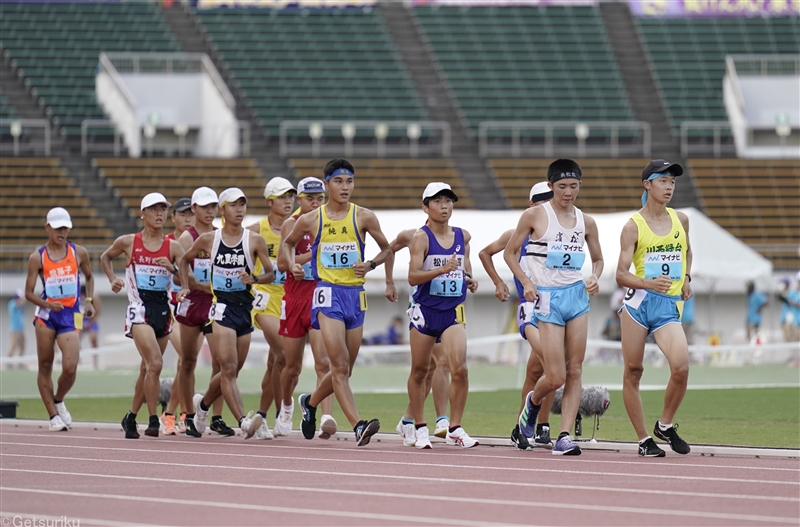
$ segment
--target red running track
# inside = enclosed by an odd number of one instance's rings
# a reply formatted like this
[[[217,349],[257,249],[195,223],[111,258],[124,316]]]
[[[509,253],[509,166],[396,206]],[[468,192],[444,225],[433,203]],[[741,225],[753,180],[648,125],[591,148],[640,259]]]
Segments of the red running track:
[[[177,436],[125,440],[119,430],[82,428],[56,433],[22,422],[0,424],[0,527],[12,525],[11,517],[72,519],[72,525],[207,525],[211,526],[308,525],[434,525],[685,526],[800,525],[800,462],[796,459],[690,455],[682,457],[669,451],[666,458],[644,459],[630,453],[586,451],[580,457],[556,457],[546,450],[520,452],[512,448],[481,446],[467,450],[436,443],[431,451],[416,451],[394,441],[374,442],[358,449],[353,441],[306,441],[296,430],[291,437],[265,441],[209,436],[199,439]]]

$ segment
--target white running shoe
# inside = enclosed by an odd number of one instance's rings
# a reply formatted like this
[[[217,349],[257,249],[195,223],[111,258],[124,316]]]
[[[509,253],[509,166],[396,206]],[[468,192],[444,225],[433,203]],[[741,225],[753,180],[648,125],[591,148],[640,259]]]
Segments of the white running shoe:
[[[264,421],[260,414],[256,414],[252,411],[247,414],[247,415],[240,423],[240,427],[243,433],[245,440],[251,438],[261,426]]]
[[[449,419],[441,419],[436,422],[435,430],[433,436],[441,438],[445,438],[447,435],[450,426]]]
[[[326,414],[321,416],[320,425],[320,430],[319,439],[329,439],[337,433],[338,429],[337,424],[335,420],[331,415]]]
[[[256,432],[256,439],[261,440],[270,440],[274,439],[274,435],[272,431],[266,424],[266,422],[262,417],[262,421],[260,426]]]
[[[63,401],[55,404],[56,409],[58,415],[66,426],[70,428],[72,420],[70,413],[66,407]]]
[[[414,445],[417,449],[431,449],[432,447],[429,437],[429,432],[427,426],[423,426],[415,430],[416,434],[416,441]]]
[[[446,439],[446,444],[452,446],[459,446],[463,448],[470,448],[479,445],[479,442],[468,435],[462,427],[458,427],[454,432],[448,432]]]
[[[200,405],[203,398],[202,394],[196,393],[193,397],[193,404],[195,409],[195,413],[194,422],[195,428],[200,434],[204,433],[207,427],[208,410],[204,411],[202,410]]]
[[[59,415],[57,415],[50,419],[49,426],[49,431],[65,431],[69,430],[67,426]]]
[[[402,420],[398,423],[397,430],[403,439],[403,445],[409,447],[415,446],[417,440],[415,427],[413,423],[404,424]]]
[[[276,420],[274,434],[276,436],[288,436],[291,434],[292,426],[292,418],[294,405],[293,404],[290,410],[287,414],[282,407]]]

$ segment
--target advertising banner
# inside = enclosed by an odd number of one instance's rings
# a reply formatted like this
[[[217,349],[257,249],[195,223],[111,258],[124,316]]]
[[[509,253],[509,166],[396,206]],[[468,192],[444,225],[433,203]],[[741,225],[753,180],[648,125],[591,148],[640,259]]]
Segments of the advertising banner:
[[[631,9],[636,16],[643,17],[734,17],[800,15],[800,0],[629,0]]]

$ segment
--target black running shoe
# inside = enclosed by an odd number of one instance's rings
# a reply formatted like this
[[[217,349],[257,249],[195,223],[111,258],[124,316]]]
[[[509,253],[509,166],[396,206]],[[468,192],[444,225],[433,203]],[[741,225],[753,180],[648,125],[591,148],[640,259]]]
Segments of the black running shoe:
[[[135,416],[130,412],[127,412],[123,418],[121,423],[126,439],[138,439],[140,436],[137,429],[138,428],[137,424],[135,420]]]
[[[370,441],[371,437],[379,431],[380,427],[380,423],[378,419],[373,419],[367,422],[363,420],[357,424],[354,431],[357,442],[357,446],[366,446]]]
[[[210,427],[210,430],[222,436],[228,437],[229,436],[233,436],[236,434],[234,430],[226,425],[224,421],[220,418],[212,420]]]
[[[545,424],[537,424],[537,428],[535,436],[534,441],[535,446],[542,446],[546,448],[552,448],[552,445],[550,433],[550,429],[549,425]]]
[[[534,448],[529,442],[527,438],[519,432],[519,425],[517,424],[514,428],[511,433],[511,441],[519,450],[523,451]]]
[[[202,437],[202,433],[198,432],[195,426],[193,418],[187,417],[185,420],[185,428],[186,426],[185,434],[190,437],[198,438]]]
[[[673,451],[680,454],[687,454],[691,451],[690,447],[683,439],[678,436],[677,431],[678,425],[676,424],[665,431],[661,430],[659,421],[657,419],[654,429],[654,435],[660,439],[668,443]]]
[[[304,437],[309,440],[314,438],[316,431],[316,408],[312,408],[307,404],[311,396],[307,394],[301,394],[298,400],[302,414],[301,429]]]
[[[646,457],[663,457],[666,455],[664,450],[657,446],[655,442],[652,437],[647,439],[644,443],[639,443],[638,450],[639,456]]]
[[[149,424],[144,433],[148,436],[153,437],[158,437],[160,429],[160,422],[157,416],[151,416],[149,420]]]

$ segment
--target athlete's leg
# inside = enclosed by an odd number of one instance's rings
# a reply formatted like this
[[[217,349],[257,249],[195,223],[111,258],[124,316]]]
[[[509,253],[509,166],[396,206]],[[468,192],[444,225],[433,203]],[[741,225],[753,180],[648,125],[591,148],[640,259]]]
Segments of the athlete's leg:
[[[178,357],[175,376],[173,380],[170,396],[165,413],[174,416],[176,410],[178,406],[182,401],[180,385],[180,375],[183,349],[181,335],[179,330],[173,326],[173,330],[169,335],[168,341],[169,340],[176,352]]]
[[[309,341],[315,362],[315,371],[317,379],[316,386],[319,386],[322,381],[330,371],[330,366],[328,357],[321,331],[312,329],[308,334]],[[329,395],[319,404],[323,415],[331,415],[332,411],[333,396]]]
[[[48,413],[48,418],[57,415],[57,412],[54,401],[54,394],[52,378],[52,371],[55,354],[54,345],[56,338],[56,331],[41,324],[37,321],[35,325],[35,330],[37,346],[38,366],[38,370],[37,383],[41,398]]]
[[[286,361],[283,346],[283,338],[279,336],[279,329],[280,321],[277,317],[266,315],[255,315],[256,321],[262,330],[269,347],[267,366],[261,385],[261,397],[259,407],[259,411],[267,413],[274,400],[276,404],[276,408],[280,409],[279,405],[283,395],[280,383],[280,377]]]
[[[680,324],[671,323],[664,326],[653,332],[657,344],[664,354],[670,367],[670,379],[666,388],[664,398],[664,407],[659,422],[668,424],[673,423],[673,419],[686,393],[689,373],[689,359],[688,348],[685,336]]]
[[[582,366],[585,356],[588,331],[588,312],[568,321],[564,329],[565,333],[565,346],[566,376],[562,401],[562,412],[561,433],[570,433],[577,416],[582,394]]]
[[[361,339],[363,335],[363,326],[347,330],[343,321],[330,318],[319,312],[317,316],[330,363],[330,373],[324,377],[322,381],[307,402],[312,406],[318,406],[323,399],[334,393],[346,417],[354,428],[359,421],[359,418],[354,398],[349,385],[349,377],[360,347]]]
[[[62,352],[62,372],[58,380],[58,387],[54,396],[56,401],[62,402],[69,391],[74,384],[76,377],[76,373],[79,360],[80,346],[80,337],[78,331],[64,332],[56,337],[56,339]]]
[[[195,410],[193,406],[192,399],[195,387],[195,373],[199,351],[202,344],[202,327],[190,326],[178,322],[178,330],[181,335],[181,351],[178,372],[176,376],[177,390],[174,382],[173,393],[178,391],[180,396],[179,400],[183,411],[189,414],[193,414]],[[174,407],[173,411],[168,413],[174,413]]]
[[[280,385],[283,393],[281,399],[282,404],[289,406],[293,401],[293,394],[298,382],[300,373],[301,373],[306,337],[292,338],[283,336],[284,346],[285,366],[281,374]]]
[[[411,366],[407,384],[407,390],[409,398],[409,404],[405,417],[413,419],[418,425],[425,422],[424,415],[424,404],[427,393],[426,381],[432,360],[431,356],[436,337],[421,333],[416,328],[412,328],[409,333],[411,353]]]
[[[215,322],[211,336],[211,340],[219,362],[221,370],[219,374],[214,376],[203,399],[203,404],[207,407],[212,403],[222,394],[235,419],[239,421],[244,415],[241,401],[241,397],[236,380],[239,369],[239,359],[243,347],[245,357],[249,348],[250,334],[237,338],[235,330],[221,325]]]
[[[131,334],[137,349],[144,362],[144,375],[142,379],[142,390],[150,416],[157,416],[158,397],[160,389],[160,383],[159,379],[163,364],[163,355],[168,339],[167,335],[157,340],[153,327],[146,324],[134,324],[131,329]]]
[[[622,337],[621,343],[624,366],[623,383],[623,401],[630,420],[640,441],[649,436],[645,423],[644,414],[639,388],[641,378],[643,371],[644,348],[648,330],[636,322],[623,306],[620,316]]]
[[[444,354],[441,344],[434,344],[432,351],[433,371],[431,379],[431,386],[434,405],[437,417],[448,415],[447,409],[450,387],[450,366],[447,358]]]
[[[447,357],[450,368],[451,379],[449,395],[450,407],[450,427],[460,426],[466,403],[469,386],[466,352],[467,348],[465,327],[461,324],[455,324],[446,329],[441,336],[443,353]]]
[[[211,376],[212,378],[220,373],[221,369],[219,360],[213,350],[211,338],[207,336],[206,341],[207,339],[212,360],[211,364],[212,368]],[[220,391],[218,395],[211,406],[212,408],[212,415],[221,415],[224,407],[224,399]]]
[[[537,382],[534,388],[534,393],[531,399],[534,404],[541,405],[545,396],[555,391],[566,382],[567,372],[565,345],[565,326],[544,322],[540,322],[539,332],[542,346],[542,359],[544,372]],[[562,420],[563,418],[563,402],[562,404]]]

